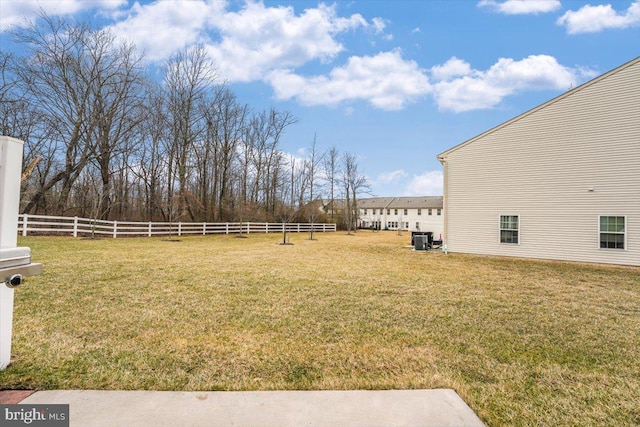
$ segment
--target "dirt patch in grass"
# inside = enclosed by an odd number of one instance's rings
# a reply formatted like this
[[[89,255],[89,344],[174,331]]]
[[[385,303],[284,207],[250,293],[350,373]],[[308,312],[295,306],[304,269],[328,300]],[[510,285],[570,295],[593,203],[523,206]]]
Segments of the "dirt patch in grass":
[[[227,236],[182,237],[181,245],[168,245],[160,238],[84,240],[61,237],[28,237],[19,242],[31,248],[34,261],[44,263],[44,274],[31,279],[15,293],[13,364],[0,374],[0,389],[75,389],[230,390],[454,388],[488,425],[640,425],[640,269],[418,252],[408,248],[410,236],[362,231],[353,236],[340,233],[318,234],[312,242],[306,233],[291,234],[292,245],[279,245],[282,235],[257,234],[246,240]]]

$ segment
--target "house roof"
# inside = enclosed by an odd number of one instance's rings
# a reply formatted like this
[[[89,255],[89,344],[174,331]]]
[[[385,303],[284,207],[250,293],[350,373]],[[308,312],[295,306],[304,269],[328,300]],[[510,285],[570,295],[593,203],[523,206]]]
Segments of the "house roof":
[[[394,197],[375,197],[373,198],[362,198],[358,200],[358,207],[362,209],[373,208],[385,208],[393,201]]]
[[[436,209],[443,208],[443,196],[421,196],[419,197],[384,197],[362,198],[357,199],[358,209],[396,208],[402,209],[431,208]],[[333,206],[337,209],[344,209],[346,204],[345,199],[334,199]],[[331,201],[325,201],[323,204],[326,210],[332,208]]]
[[[399,208],[403,209],[416,208],[443,208],[443,200],[442,196],[422,196],[418,197],[394,197],[358,199],[358,208],[364,209],[367,208]]]
[[[438,160],[442,163],[444,162],[449,154],[474,142],[513,123],[563,99],[572,95],[626,68],[634,65],[640,62],[640,56],[624,64],[599,76],[544,103],[513,118],[472,138],[461,143],[437,155]]]

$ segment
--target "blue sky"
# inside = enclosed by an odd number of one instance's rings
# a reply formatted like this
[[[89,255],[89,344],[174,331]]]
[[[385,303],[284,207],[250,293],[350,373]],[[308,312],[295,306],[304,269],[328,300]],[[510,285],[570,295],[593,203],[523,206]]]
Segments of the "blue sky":
[[[284,135],[281,148],[293,156],[304,157],[316,136],[320,151],[335,145],[341,151],[357,154],[360,168],[370,179],[372,196],[440,195],[442,191],[442,169],[435,155],[640,55],[640,0],[612,1],[524,0],[362,0],[327,2],[283,0],[279,1],[199,0],[180,1],[74,0],[1,0],[0,5],[0,42],[5,50],[15,49],[8,33],[36,16],[40,8],[51,15],[68,15],[88,19],[100,26],[110,26],[115,35],[131,40],[143,50],[148,64],[161,63],[177,50],[192,43],[202,43],[215,61],[219,73],[241,100],[256,109],[273,107],[290,111],[299,119]]]

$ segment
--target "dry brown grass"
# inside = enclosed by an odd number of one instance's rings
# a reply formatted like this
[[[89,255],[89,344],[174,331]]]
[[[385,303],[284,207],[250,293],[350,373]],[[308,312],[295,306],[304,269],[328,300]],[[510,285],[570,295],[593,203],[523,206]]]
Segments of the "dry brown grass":
[[[312,242],[306,234],[292,235],[292,245],[279,245],[280,235],[251,235],[246,240],[227,236],[188,237],[173,243],[154,238],[87,240],[56,237],[30,237],[19,242],[32,248],[35,260],[44,264],[45,273],[16,290],[13,364],[0,375],[0,388],[196,390],[349,389],[454,388],[488,425],[640,425],[640,269],[417,252],[407,247],[409,236],[365,231],[351,237],[342,233],[317,234]]]

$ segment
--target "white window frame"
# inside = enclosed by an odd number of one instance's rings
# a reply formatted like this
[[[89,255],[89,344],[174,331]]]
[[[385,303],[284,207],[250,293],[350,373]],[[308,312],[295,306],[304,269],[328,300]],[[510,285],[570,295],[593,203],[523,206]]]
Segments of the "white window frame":
[[[627,250],[627,235],[628,223],[626,215],[618,215],[612,214],[610,215],[598,215],[598,222],[597,226],[598,228],[598,249],[602,250],[625,251]],[[622,233],[618,232],[602,231],[601,228],[601,219],[604,217],[619,217],[623,218],[624,222],[624,230]],[[623,234],[623,248],[605,248],[601,247],[601,236],[603,233],[610,234]]]
[[[500,214],[498,218],[498,240],[499,244],[510,245],[520,245],[521,240],[520,236],[521,222],[521,218],[519,214]],[[502,229],[502,217],[517,217],[517,229]],[[507,231],[517,231],[517,242],[502,242],[502,230]]]

